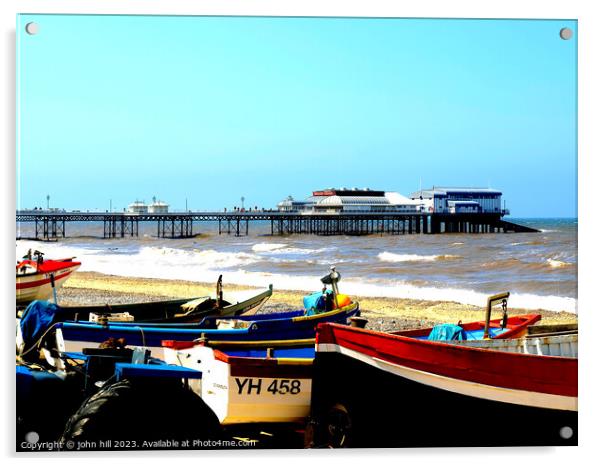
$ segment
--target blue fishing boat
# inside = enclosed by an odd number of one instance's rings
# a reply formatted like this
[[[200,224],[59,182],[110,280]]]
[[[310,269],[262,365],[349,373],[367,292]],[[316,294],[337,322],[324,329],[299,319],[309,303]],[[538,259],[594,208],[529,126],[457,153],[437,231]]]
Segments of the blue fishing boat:
[[[310,409],[313,358],[315,353],[315,338],[299,340],[257,341],[207,341],[197,342],[165,341],[167,361],[152,358],[147,348],[92,348],[77,354],[61,354],[67,364],[64,371],[43,370],[37,366],[17,366],[18,411],[18,431],[23,435],[32,430],[43,433],[43,441],[57,441],[62,432],[61,444],[72,442],[96,448],[108,437],[120,443],[126,439],[130,442],[154,441],[167,438],[183,441],[189,439],[225,439],[268,428],[272,431],[282,429],[289,433],[302,430]],[[51,393],[60,403],[43,404],[35,401],[40,393]],[[297,446],[302,446],[302,438],[295,434]],[[161,403],[156,403],[157,393],[161,393]]]
[[[61,353],[81,352],[84,348],[97,347],[108,341],[116,342],[119,346],[142,346],[150,349],[152,357],[163,358],[162,340],[190,341],[206,339],[217,341],[235,341],[288,340],[313,338],[318,324],[327,322],[347,324],[350,318],[359,313],[359,304],[355,302],[344,307],[321,313],[307,315],[305,310],[295,311],[275,314],[257,315],[246,318],[218,319],[208,318],[196,327],[160,326],[127,325],[117,324],[100,325],[96,324],[63,322],[56,325],[54,330],[55,340],[54,348]],[[53,359],[51,349],[44,348],[47,362]]]
[[[347,295],[339,294],[337,284],[341,275],[333,269],[330,274],[321,279],[325,286],[322,291],[304,297],[304,309],[287,312],[268,314],[244,315],[233,318],[207,317],[197,324],[166,324],[107,322],[101,324],[89,322],[57,322],[43,332],[38,328],[35,333],[45,335],[43,343],[38,343],[43,352],[45,360],[55,367],[60,367],[62,359],[56,356],[65,353],[81,353],[84,348],[137,346],[149,348],[153,357],[163,358],[162,340],[193,341],[197,340],[230,341],[296,340],[314,338],[317,326],[322,323],[331,323],[348,324],[350,319],[360,313],[359,304],[352,301]],[[326,285],[331,285],[332,290],[326,290]]]

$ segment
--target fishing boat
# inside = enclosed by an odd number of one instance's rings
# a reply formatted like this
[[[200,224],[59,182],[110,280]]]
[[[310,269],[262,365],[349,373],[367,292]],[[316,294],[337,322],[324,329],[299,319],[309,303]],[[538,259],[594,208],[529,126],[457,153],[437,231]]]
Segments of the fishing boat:
[[[190,298],[155,301],[140,303],[71,306],[60,306],[59,312],[62,320],[85,321],[100,323],[104,322],[191,323],[198,322],[207,315],[234,316],[242,314],[253,315],[259,311],[272,295],[273,289],[272,285],[260,291],[253,290],[233,292],[224,294],[222,286],[222,276],[220,275],[217,283],[215,296],[209,296]]]
[[[163,351],[161,341],[165,340],[192,341],[200,339],[228,341],[292,340],[314,338],[318,324],[326,322],[348,324],[352,318],[360,313],[359,303],[353,301],[346,295],[339,293],[337,285],[340,275],[335,270],[321,280],[331,285],[333,290],[326,290],[325,286],[322,291],[308,296],[304,300],[304,309],[270,314],[242,315],[234,317],[210,316],[204,318],[198,323],[165,323],[105,322],[101,323],[83,322],[64,322],[52,323],[52,330],[47,326],[35,326],[36,335],[44,336],[44,356],[47,361],[54,361],[53,352],[64,353],[79,353],[85,348],[97,347],[108,341],[117,342],[122,346],[141,346],[149,348],[153,357],[163,358]],[[33,346],[40,346],[39,339],[29,335],[22,351],[28,351]]]
[[[509,291],[487,297],[485,320],[481,321],[466,323],[459,322],[455,324],[441,324],[431,327],[390,332],[395,335],[409,337],[417,339],[441,341],[452,341],[457,340],[461,341],[497,339],[508,339],[519,338],[528,334],[534,324],[541,320],[541,314],[531,314],[508,316],[507,304],[510,295]],[[501,307],[504,316],[500,319],[491,319],[492,312],[496,306]]]
[[[165,351],[165,361],[170,364],[201,372],[203,376],[189,382],[189,386],[215,413],[221,425],[225,426],[243,424],[276,423],[296,423],[303,425],[310,411],[311,386],[312,382],[312,367],[315,351],[315,338],[298,340],[260,341],[223,341],[189,342],[167,341],[163,343]]]
[[[73,272],[81,266],[81,263],[73,260],[75,258],[69,258],[53,260],[49,259],[44,259],[44,254],[38,251],[32,253],[30,249],[28,253],[16,266],[16,301],[17,305],[23,305],[36,300],[43,299],[47,299],[54,294],[54,299],[56,303],[56,289],[60,288]]]
[[[198,328],[193,324],[197,324],[206,316],[212,315],[222,318],[244,314],[248,316],[253,315],[262,307],[272,294],[272,285],[260,292],[252,291],[238,292],[224,296],[222,289],[222,276],[220,275],[217,284],[216,298],[206,297],[116,305],[92,306],[61,306],[45,301],[34,301],[22,312],[17,327],[17,346],[18,352],[26,351],[50,328],[60,322],[72,321],[78,323],[89,323],[103,325],[109,322],[138,325],[142,323],[161,326],[165,323],[183,325],[190,323],[190,328]]]
[[[573,354],[552,356],[501,351],[488,345],[502,340],[447,342],[432,341],[332,324],[325,324],[318,327],[312,391],[311,419],[306,446],[400,447],[577,445],[577,359]]]
[[[173,439],[179,441],[191,438],[198,441],[213,438],[230,439],[270,431],[268,444],[283,446],[279,432],[286,432],[285,438],[290,440],[293,433],[295,446],[302,447],[302,431],[310,408],[312,365],[315,348],[315,338],[291,341],[244,341],[164,342],[167,362],[152,358],[146,348],[87,349],[78,355],[63,354],[66,363],[65,370],[47,370],[35,365],[17,365],[17,429],[21,437],[34,428],[44,441],[56,441],[62,432],[62,441],[81,441],[92,448],[99,445],[98,441],[109,437],[116,442],[138,440]],[[48,394],[62,403],[45,403],[46,398],[39,394]],[[150,409],[157,399],[157,393],[161,394],[161,404]]]
[[[165,340],[193,341],[198,339],[247,341],[303,339],[314,337],[317,324],[324,322],[348,323],[349,319],[359,312],[359,303],[351,303],[350,305],[328,312],[310,315],[305,315],[305,310],[232,318],[223,318],[207,317],[197,324],[178,325],[174,324],[158,326],[140,324],[134,325],[109,323],[105,325],[86,323],[61,322],[55,325],[53,347],[60,352],[81,352],[84,348],[97,347],[109,340],[123,342],[122,345],[148,347],[153,357],[163,358],[161,342]],[[50,354],[44,356],[49,360]]]

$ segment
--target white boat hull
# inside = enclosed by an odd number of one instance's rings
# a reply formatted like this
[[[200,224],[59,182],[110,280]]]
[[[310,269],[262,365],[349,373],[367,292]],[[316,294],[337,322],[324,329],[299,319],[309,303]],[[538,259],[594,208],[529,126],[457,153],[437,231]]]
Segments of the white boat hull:
[[[16,300],[17,304],[24,304],[36,300],[45,300],[53,295],[51,280],[51,273],[37,273],[20,276],[16,275]],[[60,288],[73,272],[79,268],[79,263],[61,270],[54,273],[54,277],[55,288]]]
[[[265,374],[273,371],[263,369],[261,361],[257,365],[245,367],[244,372],[237,368],[237,363],[220,360],[215,357],[216,353],[211,347],[198,346],[185,350],[176,350],[165,348],[165,360],[170,363],[198,370],[203,373],[202,379],[189,382],[190,387],[215,413],[222,425],[257,423],[280,423],[303,422],[310,412],[311,392],[312,381],[306,368],[311,365],[311,360],[279,360],[272,374]],[[278,373],[288,364],[286,378],[280,377]],[[296,376],[295,366],[299,369]]]

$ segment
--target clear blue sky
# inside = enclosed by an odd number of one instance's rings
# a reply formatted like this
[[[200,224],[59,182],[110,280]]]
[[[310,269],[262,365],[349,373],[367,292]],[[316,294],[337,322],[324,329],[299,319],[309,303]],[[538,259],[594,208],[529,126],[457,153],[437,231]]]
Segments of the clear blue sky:
[[[136,199],[150,201],[154,195],[177,208],[206,209],[233,208],[244,194],[246,206],[272,207],[288,194],[304,199],[312,190],[327,187],[371,187],[408,193],[422,186],[489,186],[501,189],[513,216],[576,216],[576,21],[248,18],[21,15],[17,24],[19,85],[21,190],[17,207],[46,206],[45,194],[51,195],[51,206],[73,209],[108,209],[110,199],[117,210]],[[30,20],[39,23],[39,33],[29,37],[23,29]],[[570,26],[575,33],[571,41],[560,40],[559,29]]]

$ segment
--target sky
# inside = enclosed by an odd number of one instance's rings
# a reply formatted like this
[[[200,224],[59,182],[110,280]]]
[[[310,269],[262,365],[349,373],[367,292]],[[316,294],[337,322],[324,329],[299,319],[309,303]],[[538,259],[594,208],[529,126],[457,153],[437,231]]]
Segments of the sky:
[[[576,85],[577,69],[577,22],[572,20],[488,20],[108,16],[85,15],[20,15],[17,20],[17,151],[17,208],[45,207],[48,194],[51,207],[86,210],[121,210],[136,199],[151,202],[154,196],[169,203],[171,210],[221,210],[241,205],[271,208],[288,195],[302,199],[315,190],[331,187],[367,187],[408,194],[423,186],[467,186],[500,188],[513,217],[575,217],[577,213]],[[572,40],[561,40],[559,30],[569,26],[574,32]],[[26,34],[25,24],[34,21],[39,27],[36,35]]]

